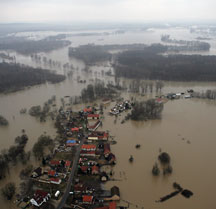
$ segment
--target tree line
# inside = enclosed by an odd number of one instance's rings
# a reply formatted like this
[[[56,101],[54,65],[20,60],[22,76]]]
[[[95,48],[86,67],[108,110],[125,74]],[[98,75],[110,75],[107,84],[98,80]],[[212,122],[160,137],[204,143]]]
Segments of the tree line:
[[[126,51],[119,54],[117,58],[117,61],[114,67],[115,67],[116,76],[120,77],[135,78],[140,78],[152,80],[185,81],[216,81],[216,69],[215,65],[216,61],[216,56],[187,55],[173,55],[165,56],[158,53],[166,52],[166,48],[164,46],[157,45],[146,48],[142,50]]]
[[[206,99],[216,100],[216,90],[206,90],[206,92],[194,92],[192,93],[192,97]]]
[[[0,93],[2,92],[15,91],[22,89],[25,87],[30,86],[42,84],[46,82],[57,83],[62,81],[65,80],[65,76],[56,74],[48,70],[46,70],[38,68],[37,69],[27,66],[18,64],[10,63],[0,63]]]
[[[43,52],[48,52],[57,49],[67,46],[71,44],[71,42],[67,40],[60,40],[57,38],[50,38],[48,37],[44,39],[38,40],[33,40],[27,39],[23,37],[7,36],[5,37],[1,37],[0,40],[0,50],[13,50],[19,53],[23,54],[27,54]]]
[[[94,85],[90,84],[85,88],[81,91],[81,97],[83,102],[91,102],[95,100],[95,99],[102,98],[112,98],[117,92],[115,86],[114,86],[110,84],[109,83],[106,87],[104,83],[97,83]]]

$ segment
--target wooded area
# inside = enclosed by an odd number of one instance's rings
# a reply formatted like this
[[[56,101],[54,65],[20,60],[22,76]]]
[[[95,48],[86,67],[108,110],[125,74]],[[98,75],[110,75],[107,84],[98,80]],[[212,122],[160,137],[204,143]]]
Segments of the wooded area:
[[[42,52],[48,52],[57,49],[67,46],[71,44],[71,42],[67,40],[60,40],[57,38],[47,37],[49,38],[38,40],[32,40],[23,38],[23,37],[8,36],[6,37],[1,37],[0,40],[0,50],[14,50],[19,53],[24,54],[28,54]]]
[[[123,52],[118,55],[117,62],[115,66],[116,75],[119,77],[136,78],[140,78],[153,80],[154,79],[158,80],[187,81],[216,81],[216,69],[215,65],[216,61],[216,56],[187,55],[173,55],[165,56],[158,53],[166,52],[166,47],[161,45],[152,45],[152,46],[139,50],[127,51]]]
[[[3,92],[10,92],[19,90],[24,88],[24,87],[36,85],[45,83],[46,82],[56,83],[65,80],[65,76],[61,75],[58,75],[48,70],[41,69],[37,68],[37,69],[30,67],[22,65],[17,64],[1,63],[0,64],[0,93]]]

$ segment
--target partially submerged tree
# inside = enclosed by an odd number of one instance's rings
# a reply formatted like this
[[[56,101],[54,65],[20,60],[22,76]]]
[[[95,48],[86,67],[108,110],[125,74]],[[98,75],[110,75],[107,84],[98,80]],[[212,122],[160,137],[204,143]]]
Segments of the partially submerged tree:
[[[160,170],[157,163],[155,163],[152,169],[152,173],[154,176],[158,176],[160,174]]]
[[[163,164],[169,164],[171,159],[168,153],[164,152],[162,152],[158,157],[159,161]]]
[[[4,154],[0,154],[0,169],[1,167],[0,172],[0,179],[4,178],[6,174],[6,172],[8,168],[8,163],[7,156]]]
[[[169,165],[163,168],[163,175],[170,174],[171,174],[173,170],[171,165]]]
[[[0,116],[0,126],[7,126],[9,124],[8,120],[1,115]]]
[[[34,144],[33,149],[32,148],[34,154],[37,159],[41,159],[44,155],[44,147],[47,146],[52,146],[53,148],[53,141],[50,137],[50,136],[45,135],[41,135],[38,139],[38,141]]]
[[[131,113],[131,119],[134,120],[143,120],[154,119],[158,119],[162,116],[161,115],[163,108],[163,103],[159,103],[154,99],[150,99],[146,101],[136,102],[135,103],[133,109]]]
[[[6,184],[1,190],[3,196],[9,200],[11,200],[13,197],[15,193],[16,189],[15,184],[11,182],[10,182]]]

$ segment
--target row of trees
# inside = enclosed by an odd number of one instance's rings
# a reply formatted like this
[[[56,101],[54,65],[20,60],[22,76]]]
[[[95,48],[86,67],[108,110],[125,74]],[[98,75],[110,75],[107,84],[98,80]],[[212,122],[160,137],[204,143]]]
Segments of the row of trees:
[[[198,92],[194,92],[193,91],[192,96],[196,98],[200,98],[207,99],[216,100],[216,90],[206,90],[206,92],[201,92],[203,93]]]
[[[65,76],[56,74],[48,70],[41,69],[37,68],[37,69],[30,67],[22,65],[10,63],[0,63],[0,94],[1,92],[12,91],[16,91],[24,88],[24,87],[36,85],[41,84],[48,82],[55,83],[61,82],[65,80]]]
[[[81,95],[82,101],[87,102],[91,102],[98,98],[110,98],[117,93],[113,86],[109,85],[107,86],[106,87],[104,83],[97,83],[94,85],[90,84],[85,88],[82,90]]]
[[[206,42],[196,41],[179,40],[175,39],[171,39],[170,36],[171,35],[162,35],[161,40],[162,41],[166,43],[170,43],[175,44],[177,45],[172,45],[168,46],[168,50],[173,51],[175,50],[180,51],[208,51],[210,48],[210,44]]]
[[[130,83],[128,88],[130,92],[137,93],[145,94],[149,92],[149,93],[153,93],[153,91],[157,92],[161,92],[161,91],[164,86],[164,82],[160,81],[154,81],[156,82],[150,81],[146,81],[138,79],[135,79],[130,82],[132,83]],[[123,88],[127,88],[125,84],[123,84]]]
[[[5,36],[7,37],[1,37],[0,40],[0,50],[14,50],[22,54],[28,54],[42,52],[47,52],[64,47],[70,45],[71,43],[70,41],[66,40],[53,39],[47,38],[39,40],[32,40],[26,39],[23,37],[9,36]]]

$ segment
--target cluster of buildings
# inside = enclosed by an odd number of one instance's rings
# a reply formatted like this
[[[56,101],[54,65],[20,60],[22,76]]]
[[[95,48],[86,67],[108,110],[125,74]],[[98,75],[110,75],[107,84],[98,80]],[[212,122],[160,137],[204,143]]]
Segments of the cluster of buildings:
[[[192,90],[194,89],[190,89],[188,90],[186,91],[188,92],[173,93],[168,93],[166,96],[166,98],[171,99],[178,99],[182,97],[186,99],[191,98],[194,91]]]
[[[117,115],[124,111],[129,110],[127,109],[131,109],[132,103],[131,105],[130,101],[126,100],[127,101],[120,102],[115,105],[110,111],[110,113],[109,111],[110,115]]]
[[[101,123],[101,118],[95,107],[88,107],[78,112],[60,110],[56,120],[58,131],[61,135],[62,141],[56,144],[51,156],[42,159],[42,166],[34,169],[31,176],[37,188],[29,201],[34,207],[39,208],[47,203],[51,198],[56,200],[61,198],[65,191],[66,186],[68,182],[70,173],[74,166],[76,167],[75,179],[74,178],[67,203],[75,208],[76,207],[98,209],[114,209],[117,207],[116,201],[120,200],[120,193],[119,188],[115,186],[110,189],[112,190],[103,190],[100,185],[112,178],[112,172],[106,173],[102,167],[105,166],[110,166],[111,170],[116,163],[116,158],[111,149],[111,144],[109,138],[109,133],[98,129]],[[73,165],[74,157],[77,153],[78,146],[81,150],[80,151],[78,164]],[[119,108],[128,109],[130,108],[130,103],[126,101],[119,106]]]

